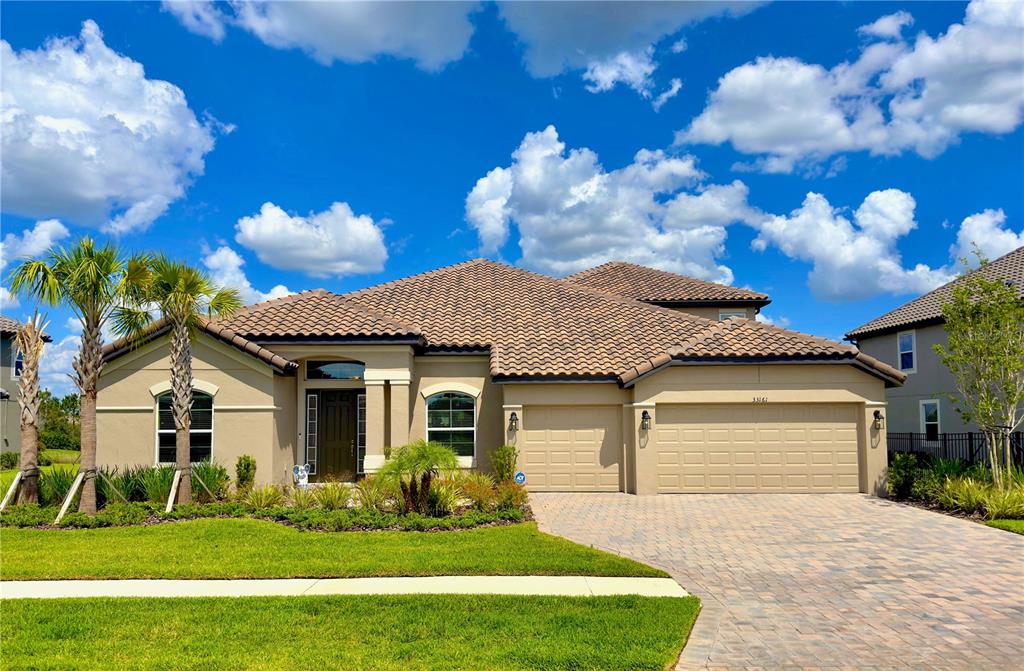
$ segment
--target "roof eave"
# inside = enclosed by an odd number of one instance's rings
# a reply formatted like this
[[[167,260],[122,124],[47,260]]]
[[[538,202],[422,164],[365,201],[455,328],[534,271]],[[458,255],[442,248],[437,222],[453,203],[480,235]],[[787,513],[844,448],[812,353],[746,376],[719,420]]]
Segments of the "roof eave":
[[[637,300],[662,307],[673,308],[698,307],[720,306],[735,307],[750,307],[761,308],[771,303],[771,299],[765,298],[756,298],[704,299],[666,300],[642,298]]]
[[[844,335],[844,339],[851,342],[858,342],[868,338],[877,337],[906,330],[944,324],[945,322],[944,318],[940,316],[938,317],[931,317],[904,322],[898,324],[868,329],[859,328],[849,332]]]

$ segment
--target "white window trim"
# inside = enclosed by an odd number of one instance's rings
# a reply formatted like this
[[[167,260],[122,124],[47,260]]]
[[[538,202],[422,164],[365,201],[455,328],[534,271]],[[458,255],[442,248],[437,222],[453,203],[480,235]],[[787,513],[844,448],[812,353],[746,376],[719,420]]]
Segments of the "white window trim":
[[[175,465],[177,462],[161,462],[159,456],[160,447],[159,442],[159,438],[160,434],[176,433],[176,429],[169,429],[161,430],[159,426],[159,397],[165,393],[171,393],[168,391],[154,396],[154,405],[153,403],[155,421],[154,446],[154,462],[157,466],[170,465]],[[207,430],[205,429],[190,429],[190,433],[207,433],[211,434],[210,456],[210,461],[214,462],[214,448],[212,437],[214,430],[216,403],[213,394],[209,394],[211,397],[211,428]]]
[[[425,438],[430,441],[430,431],[473,431],[473,456],[457,456],[458,461],[460,468],[475,468],[477,461],[477,430],[479,410],[478,397],[455,388],[448,387],[431,392],[430,396],[425,396],[424,417]],[[454,428],[433,428],[429,427],[429,397],[435,395],[447,392],[454,393],[470,396],[474,402],[474,424],[472,429],[466,427]]]
[[[924,409],[925,405],[934,404],[936,408],[936,417],[937,433],[941,435],[941,404],[938,399],[924,399],[919,401],[919,415],[920,431],[923,435],[927,433],[926,429],[925,414]]]
[[[22,366],[24,363],[24,359],[23,355],[20,351],[16,349],[11,350],[16,353],[12,362],[12,379],[20,379],[21,377],[17,363],[20,359],[22,362]]]
[[[719,317],[718,317],[720,321],[731,317],[738,317],[746,319],[748,315],[746,310],[719,310]]]
[[[918,362],[916,340],[916,330],[899,331],[896,336],[896,344],[897,348],[896,357],[896,367],[900,372],[908,374],[913,374],[917,372],[917,364]],[[905,335],[911,335],[911,353],[913,357],[913,366],[909,369],[904,369],[901,367],[902,361],[902,354],[904,353],[900,348],[900,338]]]

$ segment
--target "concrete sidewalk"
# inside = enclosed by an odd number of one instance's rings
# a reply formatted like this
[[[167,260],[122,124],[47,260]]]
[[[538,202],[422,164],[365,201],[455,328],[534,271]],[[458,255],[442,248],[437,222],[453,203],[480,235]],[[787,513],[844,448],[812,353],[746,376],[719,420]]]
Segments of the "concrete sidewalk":
[[[112,597],[215,597],[397,594],[481,594],[591,596],[632,595],[659,597],[687,597],[687,592],[670,578],[595,577],[581,576],[435,576],[419,577],[316,579],[194,580],[84,580],[0,581],[0,599]]]

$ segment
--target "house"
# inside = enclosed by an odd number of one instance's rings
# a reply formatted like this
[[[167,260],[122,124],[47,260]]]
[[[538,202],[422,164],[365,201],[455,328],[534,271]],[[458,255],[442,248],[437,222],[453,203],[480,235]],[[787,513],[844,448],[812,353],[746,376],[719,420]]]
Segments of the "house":
[[[919,434],[914,440],[940,443],[943,435],[979,431],[973,423],[965,423],[950,401],[949,396],[956,392],[955,380],[933,349],[936,344],[947,345],[947,336],[942,315],[942,306],[951,298],[953,290],[963,280],[958,278],[850,331],[845,336],[865,353],[899,370],[908,376],[903,386],[893,386],[887,389],[889,434]],[[1021,247],[975,271],[990,279],[996,278],[1013,283],[1024,298],[1024,247]]]
[[[886,465],[885,432],[880,426],[887,387],[901,385],[905,375],[849,346],[734,316],[716,317],[743,302],[748,317],[767,296],[717,285],[711,296],[705,283],[621,263],[559,280],[489,260],[474,260],[341,295],[319,289],[253,305],[223,323],[204,322],[193,345],[195,403],[191,441],[194,460],[210,457],[230,467],[243,452],[257,459],[257,482],[289,482],[294,463],[310,463],[314,479],[351,479],[380,468],[389,449],[423,437],[453,447],[463,466],[490,470],[489,452],[503,443],[516,444],[527,487],[534,491],[719,492],[883,492]],[[168,327],[158,322],[134,348],[122,340],[107,347],[98,400],[98,462],[105,465],[166,463],[173,459],[174,431],[170,408]],[[672,310],[621,295],[631,272],[639,285],[656,276],[670,288],[643,298],[672,304]],[[626,279],[601,282],[603,272]]]
[[[14,339],[20,324],[16,320],[0,315],[0,452],[20,452],[20,390],[19,381],[23,363],[22,356],[16,347]],[[44,342],[50,342],[51,338],[44,334]]]

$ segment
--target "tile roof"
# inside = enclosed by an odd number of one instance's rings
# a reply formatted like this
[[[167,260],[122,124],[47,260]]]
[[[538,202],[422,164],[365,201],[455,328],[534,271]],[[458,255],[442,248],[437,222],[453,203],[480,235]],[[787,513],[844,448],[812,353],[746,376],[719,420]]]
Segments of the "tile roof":
[[[568,276],[566,280],[595,289],[645,302],[658,303],[741,303],[762,306],[771,302],[767,294],[706,281],[626,262],[614,261]]]
[[[290,373],[297,369],[298,364],[285,358],[266,348],[257,344],[221,325],[205,320],[200,320],[200,328],[210,336],[262,361],[283,373]],[[142,336],[133,342],[123,337],[103,347],[103,361],[111,361],[166,333],[170,327],[164,318],[153,322],[144,329]]]
[[[940,323],[942,319],[942,306],[949,300],[955,287],[964,279],[958,278],[862,325],[846,334],[847,339],[855,340],[870,335],[876,335],[915,325],[923,325],[929,323]],[[974,271],[989,279],[997,278],[1013,282],[1024,299],[1024,247],[1021,247],[991,262],[984,267]]]
[[[337,294],[321,289],[316,289],[253,305],[240,311],[231,319],[223,322],[222,326],[252,338],[324,337],[415,338],[419,335],[417,330],[379,314],[371,313],[354,303],[344,300]]]
[[[17,329],[21,326],[21,322],[5,316],[0,315],[0,334],[12,336],[16,335]],[[45,333],[43,333],[43,342],[51,342],[52,340],[51,336]]]

